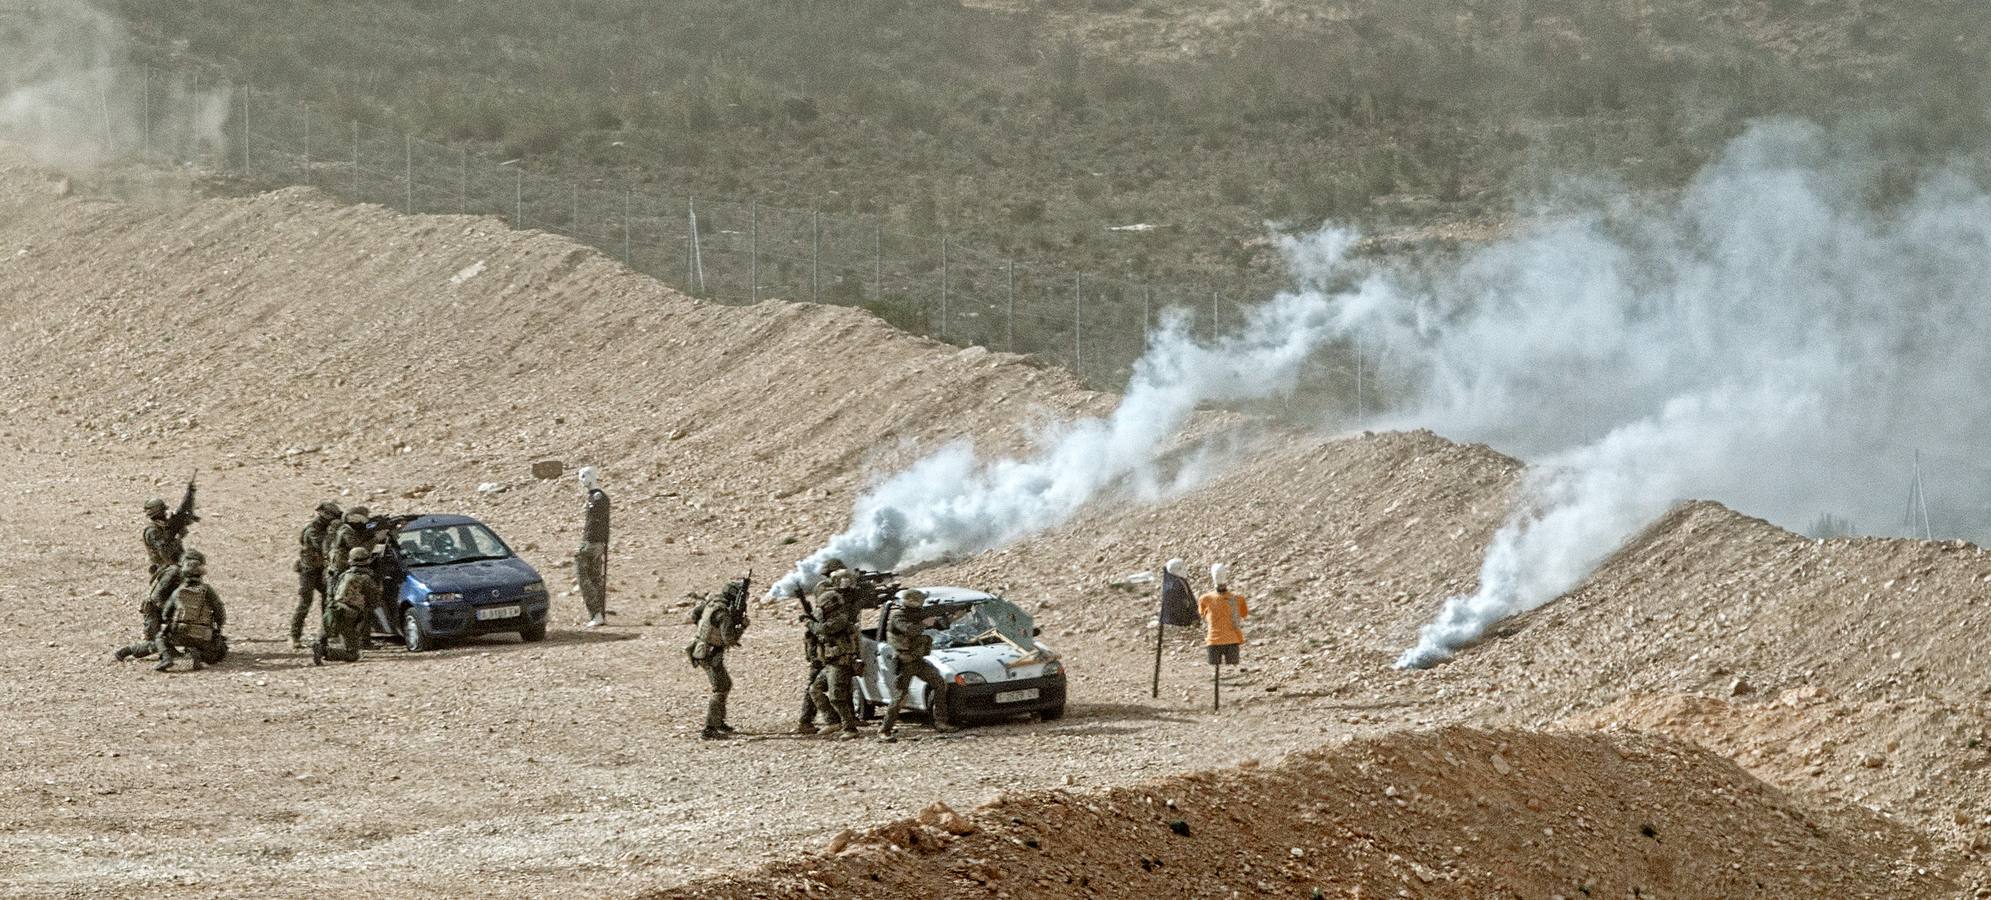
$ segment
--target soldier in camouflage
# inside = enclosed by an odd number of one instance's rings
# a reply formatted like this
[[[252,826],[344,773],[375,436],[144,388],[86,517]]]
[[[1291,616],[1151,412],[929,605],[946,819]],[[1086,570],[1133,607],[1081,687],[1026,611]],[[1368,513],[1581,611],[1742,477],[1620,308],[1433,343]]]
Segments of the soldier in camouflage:
[[[302,649],[303,627],[315,597],[319,600],[322,614],[322,603],[327,594],[325,548],[333,528],[339,524],[343,514],[336,502],[328,500],[318,505],[315,516],[299,533],[298,557],[294,567],[298,576],[298,601],[291,621],[290,640],[292,649]]]
[[[161,661],[153,668],[162,672],[169,669],[181,653],[189,657],[192,670],[200,670],[208,659],[218,659],[223,645],[221,634],[225,624],[225,609],[217,593],[204,581],[205,569],[204,560],[195,554],[183,557],[179,569],[179,584],[165,602],[162,613],[162,626],[155,645]]]
[[[610,517],[610,503],[608,495],[599,486],[597,472],[592,466],[579,469],[578,478],[586,491],[587,498],[584,510],[584,539],[575,555],[575,572],[586,608],[590,617],[586,627],[598,627],[606,623],[607,566]]]
[[[702,736],[705,740],[724,739],[735,731],[725,720],[728,697],[733,685],[724,660],[725,650],[738,645],[749,623],[746,607],[746,584],[737,580],[728,583],[720,596],[707,595],[691,612],[691,621],[698,627],[694,639],[686,649],[692,665],[707,672],[711,690]]]
[[[880,738],[892,741],[898,717],[906,701],[911,683],[915,678],[925,682],[928,690],[929,722],[934,730],[942,733],[957,730],[944,719],[948,704],[948,683],[926,657],[932,652],[932,637],[925,632],[938,621],[924,610],[925,594],[915,588],[899,592],[899,601],[890,614],[887,625],[887,639],[895,655],[895,671],[893,697],[880,732]]]
[[[167,503],[161,499],[155,498],[146,503],[144,509],[149,521],[142,533],[142,541],[147,549],[149,564],[148,575],[155,575],[160,569],[173,564],[179,560],[183,548],[181,539],[170,527]]]
[[[808,674],[801,697],[802,704],[796,734],[813,735],[817,733],[816,721],[818,712],[813,695],[813,686],[822,669],[813,634],[805,629],[803,633],[803,647],[808,667]],[[822,578],[821,584],[826,585],[834,574],[845,567],[840,559],[833,557],[824,561],[819,570]]]
[[[839,739],[857,738],[859,733],[851,702],[851,682],[860,673],[859,628],[854,607],[847,593],[856,583],[847,568],[832,575],[827,588],[818,592],[813,617],[805,615],[803,621],[814,642],[815,661],[821,667],[811,685],[811,700],[826,719],[833,715],[839,724],[823,727],[822,734],[836,730]]]
[[[372,554],[370,547],[362,545],[351,548],[345,557],[346,565],[324,609],[321,631],[312,648],[312,665],[321,665],[326,658],[354,663],[359,660],[363,642],[363,626],[367,609],[379,602],[381,586],[371,568]],[[331,646],[332,638],[338,639],[338,647]]]
[[[144,640],[119,648],[113,656],[120,662],[130,658],[148,658],[157,651],[157,640],[161,627],[165,605],[181,584],[181,568],[190,563],[204,563],[204,554],[192,548],[184,548],[177,560],[159,568],[154,572],[141,605],[141,613],[144,624]]]

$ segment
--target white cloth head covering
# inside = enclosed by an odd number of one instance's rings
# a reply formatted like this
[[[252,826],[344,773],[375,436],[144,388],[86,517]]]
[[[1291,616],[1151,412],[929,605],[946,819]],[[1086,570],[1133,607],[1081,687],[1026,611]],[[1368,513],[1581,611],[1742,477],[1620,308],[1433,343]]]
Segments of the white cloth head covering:
[[[1181,569],[1184,564],[1183,560],[1179,558],[1175,558],[1167,561],[1163,569],[1170,574],[1181,575]]]
[[[1212,566],[1210,572],[1212,581],[1216,585],[1221,586],[1227,584],[1228,566],[1220,563]]]
[[[592,466],[584,466],[578,470],[577,476],[580,483],[585,489],[592,490],[598,487],[598,474],[596,468]]]

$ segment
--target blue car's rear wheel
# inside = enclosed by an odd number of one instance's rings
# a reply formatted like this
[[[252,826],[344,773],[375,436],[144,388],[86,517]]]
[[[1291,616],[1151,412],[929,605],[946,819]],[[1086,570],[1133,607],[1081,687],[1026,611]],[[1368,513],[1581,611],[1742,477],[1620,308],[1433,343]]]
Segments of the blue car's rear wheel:
[[[522,641],[529,642],[537,642],[545,640],[547,629],[544,622],[521,629],[519,633]]]
[[[406,649],[410,652],[421,652],[433,649],[434,639],[425,630],[416,611],[411,608],[404,611],[402,622],[402,635]]]

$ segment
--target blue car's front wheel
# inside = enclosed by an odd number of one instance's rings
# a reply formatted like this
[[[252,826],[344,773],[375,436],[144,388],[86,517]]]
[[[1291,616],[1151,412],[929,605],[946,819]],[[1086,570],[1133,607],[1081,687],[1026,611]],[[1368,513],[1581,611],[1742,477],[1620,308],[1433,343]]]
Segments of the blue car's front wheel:
[[[410,652],[422,652],[432,649],[434,645],[434,638],[426,631],[416,610],[412,608],[405,609],[402,620],[402,635],[406,649]]]

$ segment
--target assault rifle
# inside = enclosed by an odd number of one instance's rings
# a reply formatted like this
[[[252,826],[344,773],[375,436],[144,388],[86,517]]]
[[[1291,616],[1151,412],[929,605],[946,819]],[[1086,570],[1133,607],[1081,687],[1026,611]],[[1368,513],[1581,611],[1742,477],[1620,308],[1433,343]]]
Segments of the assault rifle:
[[[192,523],[200,520],[195,512],[197,472],[189,479],[178,507],[166,520],[165,529],[176,538],[184,538]]]
[[[857,608],[861,610],[874,609],[893,599],[903,587],[898,580],[900,573],[894,572],[867,572],[855,569],[857,573],[853,599]]]

